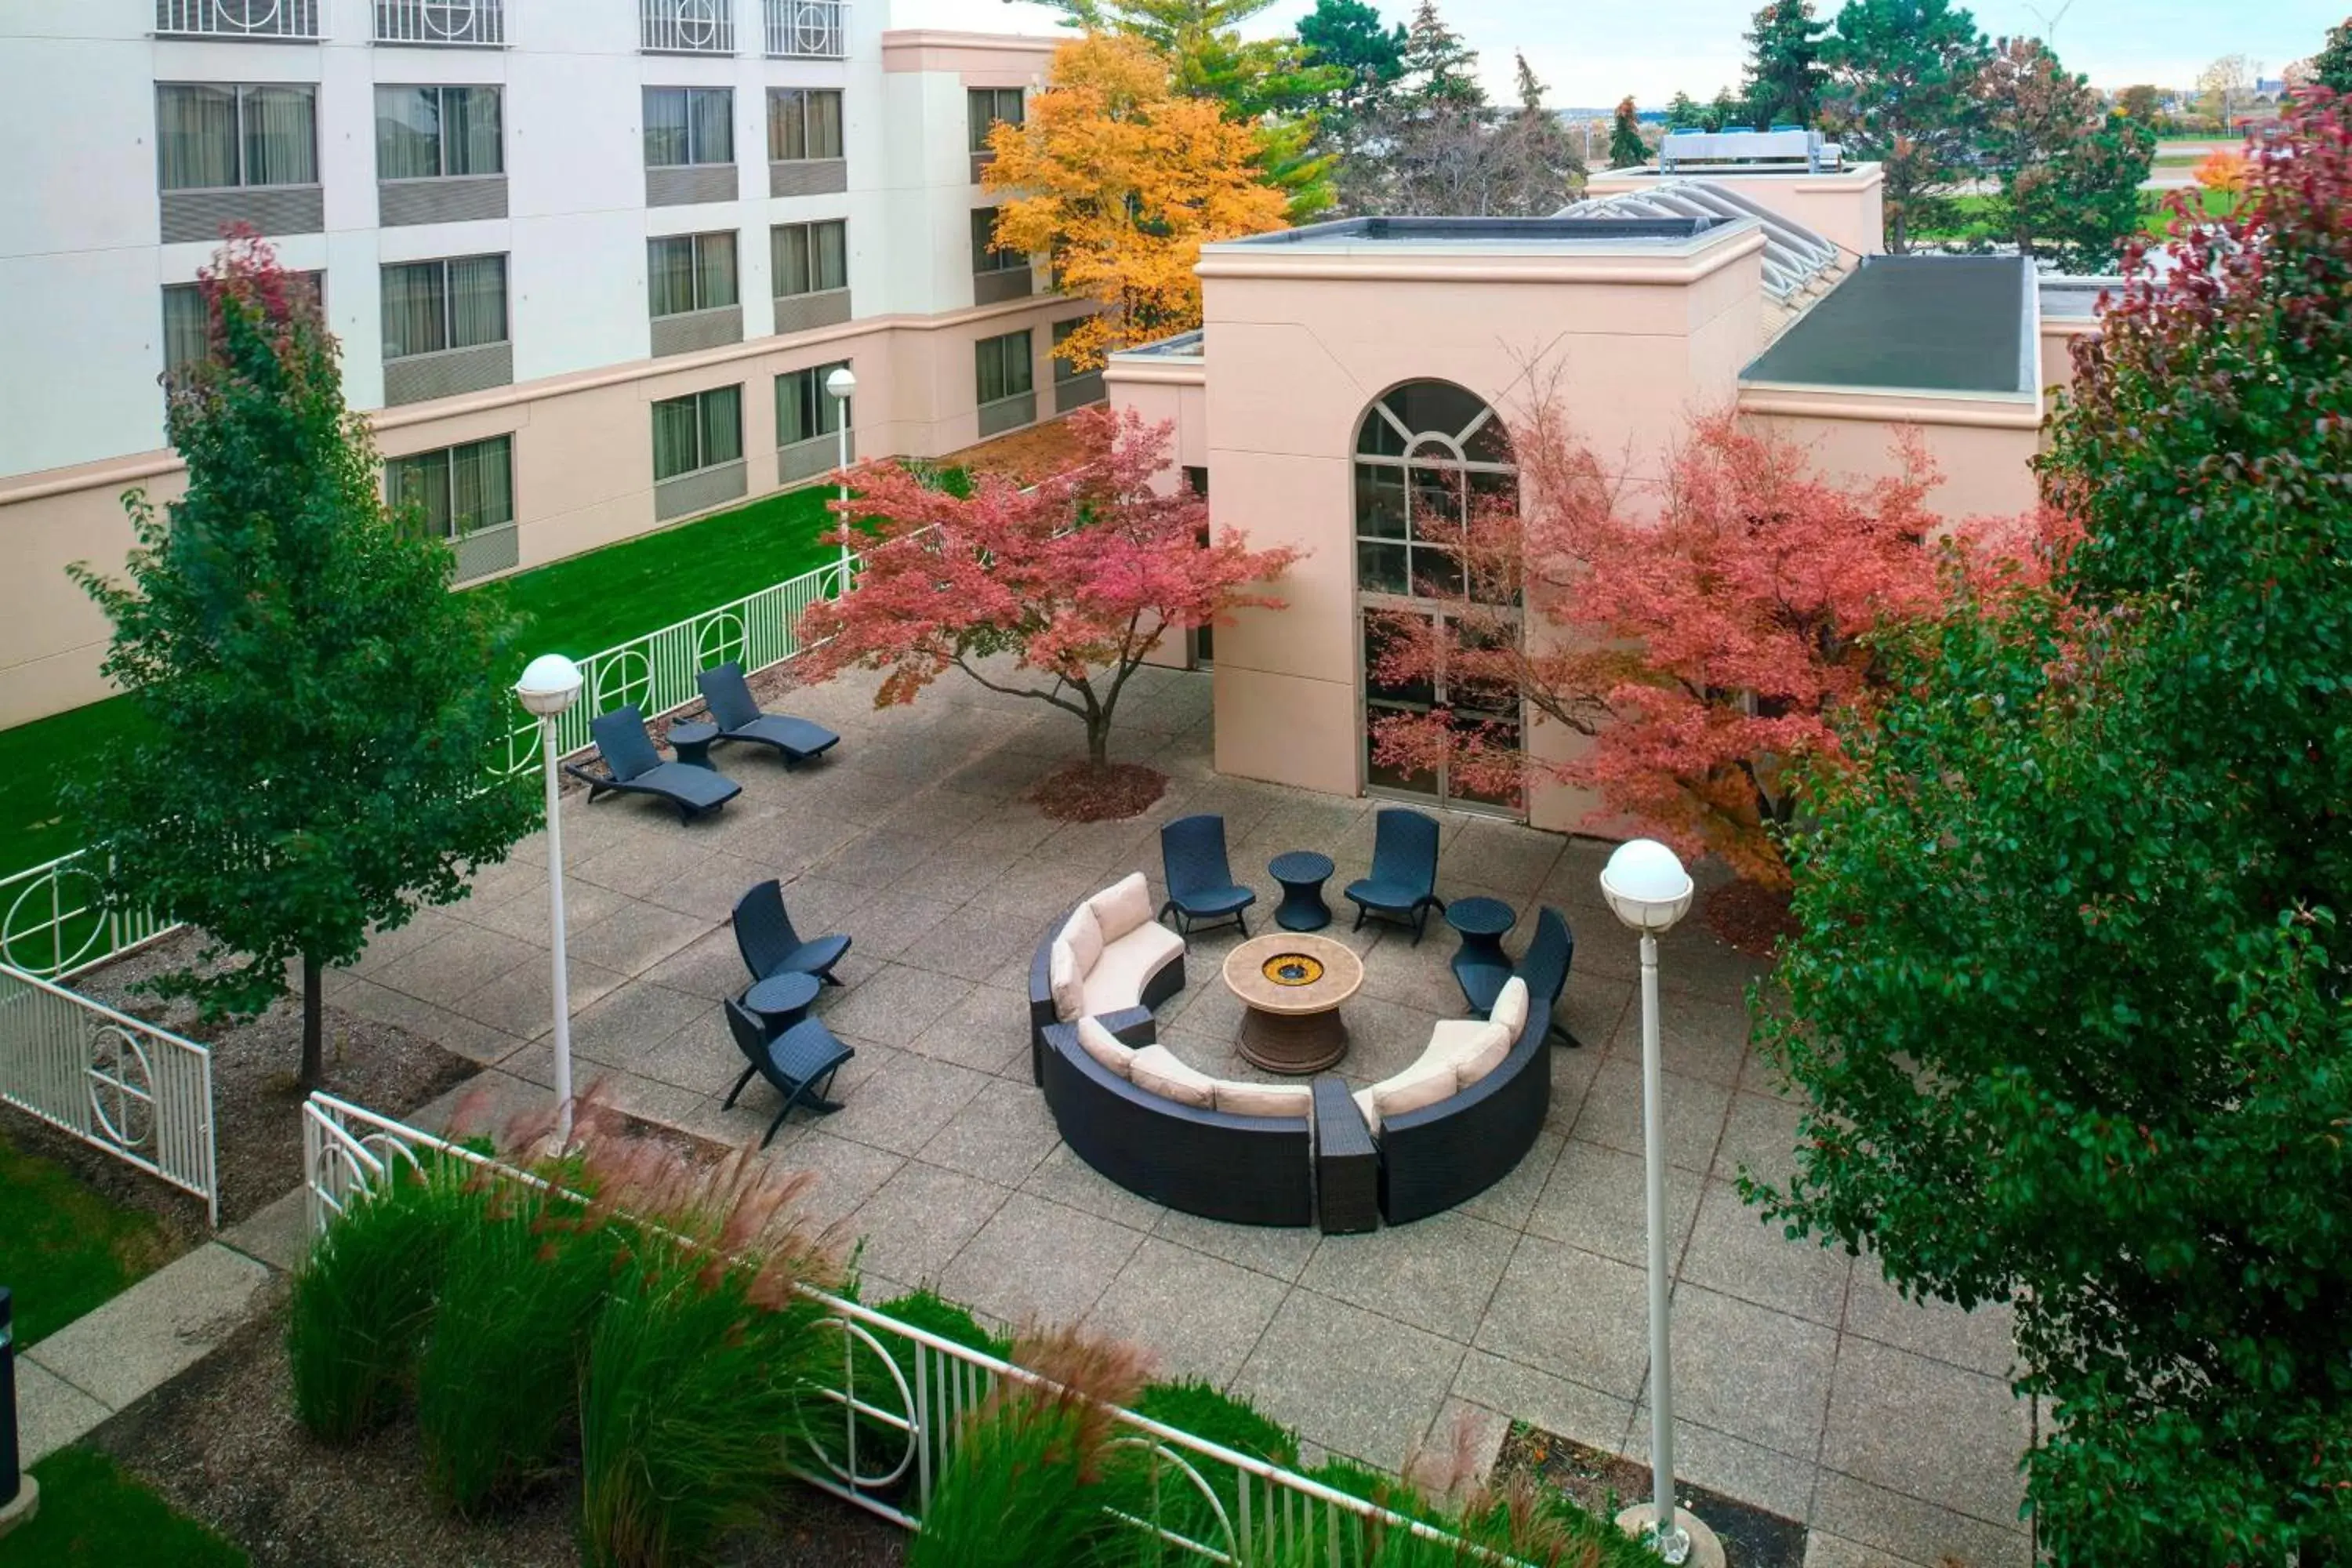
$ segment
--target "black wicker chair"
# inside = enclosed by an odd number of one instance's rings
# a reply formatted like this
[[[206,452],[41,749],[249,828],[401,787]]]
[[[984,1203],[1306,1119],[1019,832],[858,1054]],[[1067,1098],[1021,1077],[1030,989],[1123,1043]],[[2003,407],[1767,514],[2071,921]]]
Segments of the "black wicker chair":
[[[734,1000],[721,1002],[731,1036],[750,1064],[736,1081],[722,1108],[731,1108],[754,1075],[763,1078],[784,1097],[784,1102],[761,1142],[765,1149],[796,1105],[823,1116],[841,1108],[824,1096],[837,1069],[854,1057],[856,1051],[836,1038],[819,1019],[808,1019],[793,1026],[771,1042],[759,1020]]]
[[[749,688],[740,663],[730,661],[697,674],[697,685],[719,731],[715,743],[733,741],[767,746],[780,754],[788,769],[815,758],[839,743],[840,735],[806,719],[761,712]]]
[[[1564,988],[1572,962],[1575,938],[1565,918],[1556,910],[1546,906],[1539,911],[1535,932],[1523,958],[1514,969],[1494,964],[1465,964],[1456,960],[1454,970],[1468,1006],[1482,1018],[1490,1013],[1505,983],[1515,974],[1528,984],[1531,1016],[1544,1019],[1548,1034],[1555,1034],[1570,1047],[1582,1045],[1574,1036],[1550,1020],[1552,1010]]]
[[[606,773],[601,775],[578,764],[565,763],[562,771],[589,784],[591,803],[604,793],[644,794],[662,799],[678,810],[682,824],[703,813],[717,810],[740,793],[740,784],[709,768],[664,760],[652,742],[641,709],[627,705],[593,719],[590,728]]]
[[[780,882],[772,879],[753,886],[736,903],[731,919],[739,950],[754,984],[786,972],[808,973],[825,984],[842,984],[832,972],[851,947],[852,937],[835,933],[804,941],[795,931],[782,900]]]
[[[1391,808],[1377,813],[1374,856],[1370,876],[1349,884],[1344,896],[1359,907],[1355,928],[1360,930],[1367,917],[1375,914],[1412,926],[1417,946],[1432,907],[1443,914],[1446,905],[1433,892],[1439,856],[1439,825],[1432,817],[1410,809]]]
[[[1229,921],[1238,924],[1244,938],[1248,935],[1244,910],[1256,900],[1256,892],[1234,881],[1227,855],[1223,818],[1215,815],[1194,815],[1172,820],[1160,830],[1169,898],[1158,913],[1162,921],[1173,910],[1179,931],[1189,939],[1195,921],[1214,925]]]

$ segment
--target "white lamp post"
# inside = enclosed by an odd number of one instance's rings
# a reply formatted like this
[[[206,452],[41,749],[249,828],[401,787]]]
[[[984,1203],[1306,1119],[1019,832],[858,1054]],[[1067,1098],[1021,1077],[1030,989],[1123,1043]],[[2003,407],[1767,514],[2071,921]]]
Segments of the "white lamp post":
[[[849,522],[845,509],[848,499],[846,473],[849,463],[849,401],[856,387],[856,377],[846,363],[829,373],[824,384],[825,390],[835,401],[839,479],[838,495],[844,509],[840,521],[843,531],[839,593],[845,595],[850,586],[851,553],[847,532]]]
[[[1600,876],[1601,889],[1613,914],[1640,934],[1643,1022],[1643,1066],[1652,1382],[1654,1500],[1649,1507],[1626,1510],[1617,1522],[1631,1534],[1649,1531],[1657,1552],[1669,1563],[1683,1563],[1692,1556],[1694,1531],[1711,1543],[1711,1531],[1675,1504],[1672,1385],[1657,968],[1657,934],[1672,928],[1687,910],[1693,899],[1694,884],[1675,853],[1655,840],[1635,839],[1618,847]],[[1713,1562],[1722,1562],[1718,1544],[1711,1554]]]
[[[557,1103],[559,1149],[569,1148],[572,1127],[566,941],[559,800],[560,795],[556,733],[559,717],[577,700],[584,680],[575,662],[559,654],[546,654],[530,662],[514,689],[520,703],[539,720],[541,733],[551,896],[554,1088]]]

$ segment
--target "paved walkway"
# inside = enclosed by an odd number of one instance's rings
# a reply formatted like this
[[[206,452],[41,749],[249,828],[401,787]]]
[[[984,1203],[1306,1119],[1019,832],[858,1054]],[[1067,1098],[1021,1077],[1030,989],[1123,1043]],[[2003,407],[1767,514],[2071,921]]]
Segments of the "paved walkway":
[[[1068,1154],[1027,1076],[1024,971],[1038,934],[1078,898],[1138,868],[1159,879],[1158,824],[1192,810],[1225,815],[1234,868],[1272,908],[1271,855],[1312,847],[1339,861],[1334,890],[1369,864],[1373,805],[1215,776],[1206,677],[1147,671],[1122,703],[1117,753],[1168,771],[1170,794],[1145,819],[1088,826],[1047,822],[1020,795],[1080,748],[1073,720],[949,676],[913,707],[876,714],[857,680],[796,694],[792,708],[845,732],[833,761],[790,775],[764,756],[720,752],[745,794],[716,818],[687,827],[644,802],[567,798],[565,826],[578,1073],[631,1112],[732,1144],[764,1131],[773,1100],[756,1087],[732,1112],[719,1105],[740,1066],[718,1007],[744,980],[725,915],[744,887],[778,876],[803,929],[848,931],[856,944],[818,1011],[859,1054],[836,1084],[842,1112],[780,1133],[773,1157],[822,1173],[817,1204],[864,1240],[871,1298],[925,1283],[997,1319],[1084,1317],[1156,1347],[1169,1365],[1249,1395],[1321,1448],[1391,1467],[1462,1410],[1526,1418],[1582,1441],[1645,1457],[1647,1375],[1634,943],[1598,904],[1599,847],[1479,818],[1448,816],[1439,886],[1448,898],[1486,891],[1520,910],[1519,947],[1539,902],[1561,907],[1580,940],[1559,1018],[1586,1046],[1557,1050],[1550,1127],[1516,1174],[1457,1213],[1361,1237],[1226,1226],[1165,1210],[1117,1188]],[[1730,1182],[1743,1164],[1770,1177],[1787,1173],[1797,1110],[1747,1048],[1742,989],[1757,969],[1691,922],[1663,943],[1681,1468],[1685,1477],[1811,1524],[1817,1563],[2024,1563],[2016,1462],[2029,1437],[2025,1410],[2007,1394],[2008,1321],[1904,1304],[1866,1263],[1783,1240],[1741,1206]],[[494,1100],[542,1105],[550,1076],[544,845],[533,838],[461,903],[384,938],[331,993],[341,1008],[404,1024],[484,1064]],[[1450,931],[1347,933],[1368,964],[1345,1072],[1369,1082],[1417,1054],[1434,1019],[1458,1013]],[[1229,932],[1195,940],[1189,988],[1160,1010],[1163,1040],[1208,1072],[1253,1076],[1233,1049],[1239,1011],[1216,977]]]

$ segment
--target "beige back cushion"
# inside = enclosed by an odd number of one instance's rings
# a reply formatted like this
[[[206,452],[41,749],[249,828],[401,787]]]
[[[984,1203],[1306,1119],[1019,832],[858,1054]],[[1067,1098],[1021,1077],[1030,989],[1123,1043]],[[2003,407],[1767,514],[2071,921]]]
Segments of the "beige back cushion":
[[[1057,936],[1050,946],[1048,964],[1048,981],[1057,1018],[1066,1024],[1078,1019],[1084,1013],[1084,973],[1078,965],[1066,937]]]
[[[1307,1086],[1292,1084],[1276,1085],[1220,1079],[1215,1082],[1215,1110],[1240,1116],[1279,1118],[1307,1118],[1312,1106],[1312,1091]]]
[[[1433,1105],[1456,1092],[1457,1076],[1451,1063],[1441,1062],[1375,1087],[1371,1092],[1373,1108],[1377,1115],[1376,1127],[1391,1117]]]
[[[1467,1089],[1495,1070],[1507,1057],[1517,1037],[1499,1024],[1490,1022],[1486,1027],[1486,1038],[1475,1049],[1457,1060],[1455,1080],[1457,1089]]]
[[[1097,916],[1089,904],[1081,903],[1066,923],[1061,933],[1061,939],[1068,943],[1077,964],[1077,973],[1081,979],[1090,973],[1099,960],[1107,941]]]
[[[1137,1052],[1110,1031],[1096,1016],[1087,1016],[1076,1020],[1076,1032],[1079,1044],[1087,1054],[1109,1071],[1123,1079],[1131,1079],[1133,1059]]]
[[[1489,1015],[1489,1021],[1503,1026],[1515,1040],[1526,1026],[1530,1004],[1526,981],[1514,975],[1504,984]]]
[[[1216,1080],[1191,1067],[1165,1047],[1155,1044],[1138,1050],[1133,1057],[1130,1077],[1137,1087],[1183,1105],[1206,1110],[1214,1107]]]
[[[1099,926],[1102,941],[1107,944],[1150,922],[1154,918],[1145,875],[1137,871],[1087,900]]]

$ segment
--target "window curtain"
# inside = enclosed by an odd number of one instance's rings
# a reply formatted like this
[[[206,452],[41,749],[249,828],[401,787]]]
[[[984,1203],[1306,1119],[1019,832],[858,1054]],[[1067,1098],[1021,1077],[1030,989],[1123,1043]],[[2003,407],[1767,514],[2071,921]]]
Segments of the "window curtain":
[[[809,225],[783,225],[772,229],[772,264],[775,297],[784,298],[806,294],[814,286],[811,275],[808,238]]]
[[[437,89],[425,88],[379,87],[376,91],[377,111],[378,178],[387,180],[436,177],[442,174],[440,100]]]
[[[383,355],[388,360],[440,351],[448,346],[445,333],[442,262],[386,266],[383,270]]]
[[[731,107],[732,92],[725,89],[694,90],[689,96],[689,110],[691,118],[690,161],[698,164],[730,163],[733,160]]]
[[[817,433],[830,435],[838,431],[850,412],[850,400],[836,400],[825,388],[825,382],[834,371],[849,367],[847,361],[817,367],[810,373],[816,395],[817,416],[814,423]]]
[[[818,416],[820,371],[813,369],[785,374],[777,378],[778,437],[779,446],[790,446],[824,433]]]
[[[995,269],[1001,263],[991,248],[997,211],[993,206],[973,210],[970,217],[974,273],[983,273]]]
[[[694,310],[694,241],[689,236],[649,241],[650,313],[656,318],[681,313]]]
[[[688,162],[688,150],[687,93],[682,89],[648,89],[644,94],[646,164],[649,167],[681,165]]]
[[[772,161],[796,161],[810,157],[804,110],[807,95],[802,89],[772,89],[769,92],[769,156]]]
[[[459,534],[503,525],[512,521],[509,438],[499,437],[453,448],[450,452],[450,483],[453,531]]]
[[[236,89],[198,85],[168,85],[158,89],[158,135],[163,190],[217,188],[237,184],[237,119]]]
[[[820,90],[807,93],[808,119],[806,135],[807,150],[804,156],[814,159],[837,159],[843,157],[842,120],[843,97],[839,91]]]
[[[740,303],[735,236],[731,233],[698,236],[695,240],[698,275],[696,293],[698,309],[710,310]]]
[[[453,349],[504,342],[508,338],[506,259],[502,255],[454,259],[447,264],[450,326],[449,340]]]
[[[317,184],[313,89],[308,87],[271,86],[241,89],[245,156],[243,183],[248,185],[298,185]]]
[[[441,89],[448,174],[472,176],[493,175],[503,172],[502,142],[502,107],[500,92],[497,87],[451,87]]]
[[[824,291],[846,288],[845,239],[845,223],[835,221],[812,226],[813,256],[812,268],[814,288]]]
[[[730,386],[703,393],[700,397],[701,452],[704,467],[736,461],[742,457],[740,387]]]
[[[201,289],[194,285],[169,286],[163,290],[164,371],[167,376],[176,375],[204,360],[209,353],[207,313]]]
[[[696,399],[689,397],[656,403],[652,405],[655,474],[657,482],[692,471],[700,466],[697,447],[698,415]]]
[[[422,531],[426,537],[448,538],[453,531],[450,500],[449,469],[451,454],[446,449],[396,459],[388,466],[390,499],[394,509],[406,513],[412,507],[422,513]]]

